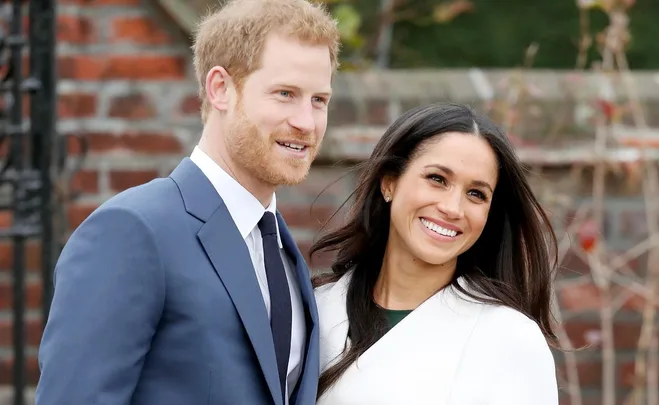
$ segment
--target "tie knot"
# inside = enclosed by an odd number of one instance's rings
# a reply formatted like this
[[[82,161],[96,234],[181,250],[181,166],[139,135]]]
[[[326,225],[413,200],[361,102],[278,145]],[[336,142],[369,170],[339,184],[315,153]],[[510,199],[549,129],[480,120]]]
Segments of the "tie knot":
[[[277,232],[276,223],[276,219],[273,213],[266,211],[261,219],[258,224],[260,230],[262,235],[263,236],[271,234],[275,234],[275,236]]]

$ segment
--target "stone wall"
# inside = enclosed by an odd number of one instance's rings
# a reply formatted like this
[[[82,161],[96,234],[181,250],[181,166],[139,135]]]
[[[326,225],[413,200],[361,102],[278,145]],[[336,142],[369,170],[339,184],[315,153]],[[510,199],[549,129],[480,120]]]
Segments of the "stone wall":
[[[198,139],[201,128],[188,41],[151,2],[144,0],[60,0],[58,4],[59,75],[58,126],[59,133],[82,136],[89,140],[90,152],[72,185],[82,194],[67,210],[69,229],[73,229],[97,206],[117,192],[170,173],[183,156],[187,156]],[[468,103],[496,114],[503,90],[502,83],[515,79],[516,71],[483,71],[476,69],[464,71],[436,71],[343,73],[335,79],[335,97],[331,104],[330,127],[322,153],[303,185],[282,189],[278,195],[279,205],[303,251],[307,250],[323,222],[335,211],[349,194],[354,184],[353,164],[367,157],[374,143],[395,117],[412,106],[433,101],[449,100]],[[532,85],[517,119],[523,126],[525,138],[514,138],[523,161],[550,169],[545,179],[565,183],[560,190],[576,199],[588,199],[590,191],[586,177],[574,182],[567,181],[568,168],[593,158],[583,141],[589,137],[588,103],[593,91],[604,88],[611,94],[621,93],[621,84],[592,75],[577,75],[567,72],[533,71],[526,77]],[[623,190],[617,185],[607,203],[607,237],[613,244],[612,249],[622,249],[643,235],[643,206],[637,189]],[[568,310],[567,327],[576,344],[591,341],[599,328],[595,315],[600,298],[590,282],[570,285],[561,291],[562,304]],[[11,246],[4,242],[0,248],[0,386],[11,381]],[[29,277],[27,287],[29,363],[29,382],[34,385],[39,378],[35,356],[41,331],[38,243],[31,243],[28,250]],[[629,385],[630,361],[639,331],[638,301],[630,300],[621,310],[616,329],[620,354],[619,383],[622,388]],[[659,85],[654,72],[634,73],[641,102],[648,112],[650,125],[659,125]],[[582,382],[590,399],[596,402],[599,394],[601,369],[599,356],[585,353],[581,368]],[[586,265],[572,254],[564,264],[570,274],[586,271]],[[543,133],[556,132],[558,144],[549,145],[543,141]],[[325,256],[312,263],[314,269],[326,268],[330,258]],[[79,144],[71,142],[68,148],[73,160],[80,156]],[[560,230],[565,221],[565,212],[551,213]],[[634,161],[634,151],[622,148],[613,152]],[[0,226],[8,224],[9,218],[0,217]],[[628,136],[627,127],[620,127],[621,136]],[[561,130],[555,131],[558,116]]]

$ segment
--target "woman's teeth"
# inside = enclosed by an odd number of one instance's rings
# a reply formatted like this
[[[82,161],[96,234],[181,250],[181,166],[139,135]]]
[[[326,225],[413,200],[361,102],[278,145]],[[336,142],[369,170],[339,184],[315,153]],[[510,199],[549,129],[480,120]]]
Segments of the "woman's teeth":
[[[427,228],[441,235],[449,237],[455,237],[458,233],[454,230],[450,230],[442,227],[434,223],[424,219],[421,219],[422,224]]]

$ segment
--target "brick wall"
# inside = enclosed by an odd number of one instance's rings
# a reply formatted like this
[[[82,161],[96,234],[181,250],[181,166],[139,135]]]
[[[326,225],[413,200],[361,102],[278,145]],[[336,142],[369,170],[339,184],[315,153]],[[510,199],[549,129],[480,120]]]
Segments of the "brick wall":
[[[83,193],[67,210],[69,228],[73,229],[98,205],[117,192],[159,176],[166,176],[193,147],[201,131],[188,41],[149,0],[60,0],[58,9],[59,133],[85,136],[90,141],[90,154],[72,184]],[[497,102],[498,84],[505,80],[507,71],[473,71],[372,72],[361,74],[343,74],[335,80],[335,95],[330,114],[330,129],[322,152],[307,181],[300,186],[281,189],[278,195],[280,207],[303,251],[307,249],[322,223],[336,210],[350,192],[356,176],[351,170],[351,164],[367,156],[374,142],[394,117],[413,105],[438,100],[466,101],[482,108]],[[546,133],[551,126],[549,116],[563,112],[570,134],[588,135],[588,128],[573,112],[579,98],[587,95],[570,93],[562,84],[572,76],[550,72],[533,72],[530,78],[539,94],[527,102],[523,112],[530,135]],[[621,191],[618,185],[607,203],[607,236],[615,249],[623,249],[643,234],[643,207],[637,189]],[[599,328],[595,314],[599,297],[592,284],[582,283],[561,289],[562,304],[569,310],[567,321],[568,332],[577,345],[591,340]],[[0,319],[0,385],[9,384],[11,377],[11,278],[11,245],[0,243]],[[39,379],[35,356],[40,337],[41,324],[38,314],[40,299],[38,244],[29,246],[28,310],[29,382],[33,384]],[[628,301],[618,315],[616,331],[620,356],[620,386],[629,385],[630,363],[639,328],[637,308],[640,301],[637,297]],[[552,161],[569,165],[551,169],[551,179],[565,181],[570,162],[586,159],[575,146],[569,149],[538,147],[537,135],[519,141],[520,153],[526,161],[546,166]],[[596,401],[600,387],[601,361],[590,352],[581,364],[582,382],[590,399]],[[637,74],[640,99],[650,111],[656,111],[657,83],[652,73]],[[561,187],[577,199],[588,199],[587,178]],[[565,263],[567,278],[586,269],[586,265],[572,254]],[[554,212],[553,217],[559,229],[565,223],[566,213]],[[79,146],[72,141],[68,148],[73,160],[80,155]],[[602,79],[594,76],[582,76],[579,80],[587,86]],[[324,268],[329,262],[329,257],[320,257],[313,268]],[[610,82],[611,91],[617,91],[619,84]],[[650,119],[651,125],[659,122],[655,113]],[[0,226],[9,220],[0,216]]]

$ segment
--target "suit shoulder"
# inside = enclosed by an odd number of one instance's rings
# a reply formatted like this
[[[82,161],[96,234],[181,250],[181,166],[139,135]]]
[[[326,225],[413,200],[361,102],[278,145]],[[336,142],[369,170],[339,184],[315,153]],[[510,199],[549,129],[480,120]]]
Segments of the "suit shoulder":
[[[131,211],[144,219],[160,219],[171,214],[172,207],[176,207],[176,203],[180,201],[181,208],[183,206],[182,199],[175,183],[171,178],[157,178],[147,183],[126,189],[111,197],[98,207],[97,211],[122,209],[127,211]]]

